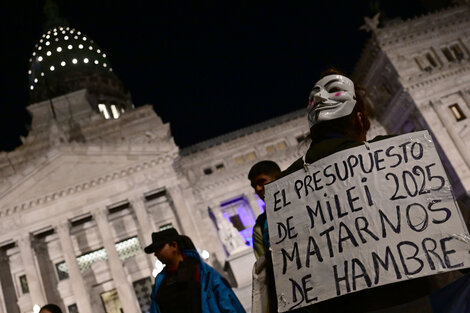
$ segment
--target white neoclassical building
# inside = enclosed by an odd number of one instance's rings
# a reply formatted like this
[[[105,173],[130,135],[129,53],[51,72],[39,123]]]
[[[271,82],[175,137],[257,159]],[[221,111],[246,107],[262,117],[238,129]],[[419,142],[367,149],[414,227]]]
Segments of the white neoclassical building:
[[[367,19],[365,27],[371,32],[371,37],[355,67],[354,80],[366,89],[366,99],[375,116],[389,133],[397,134],[423,129],[429,129],[436,142],[457,197],[470,205],[470,45],[470,5],[464,4],[405,21],[399,20],[390,21],[382,27],[378,26],[379,18]]]
[[[32,312],[47,303],[58,303],[65,312],[147,312],[153,279],[158,269],[154,256],[144,254],[142,248],[150,242],[151,232],[173,227],[192,238],[204,259],[228,278],[246,309],[250,308],[251,268],[254,261],[251,234],[256,217],[263,209],[263,204],[255,195],[247,178],[248,170],[254,163],[263,159],[274,159],[284,168],[300,155],[307,127],[303,110],[299,111],[180,150],[173,141],[168,123],[163,123],[150,104],[134,108],[129,94],[113,71],[105,52],[88,36],[70,26],[52,26],[39,40],[31,56],[29,74],[31,103],[27,108],[32,117],[30,130],[22,145],[13,151],[0,154],[0,313]]]

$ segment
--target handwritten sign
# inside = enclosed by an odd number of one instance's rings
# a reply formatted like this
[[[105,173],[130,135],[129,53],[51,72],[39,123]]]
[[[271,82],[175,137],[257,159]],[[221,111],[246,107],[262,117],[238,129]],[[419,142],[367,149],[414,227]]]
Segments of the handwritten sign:
[[[399,136],[339,152],[266,186],[266,204],[279,310],[281,312],[310,305],[327,299],[386,284],[463,268],[470,266],[469,236],[442,165],[428,131],[422,131]]]

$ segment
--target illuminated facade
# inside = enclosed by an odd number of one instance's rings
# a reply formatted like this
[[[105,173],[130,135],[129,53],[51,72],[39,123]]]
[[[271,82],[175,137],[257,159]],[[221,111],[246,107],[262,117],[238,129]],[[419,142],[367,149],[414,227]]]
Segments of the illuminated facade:
[[[432,134],[438,145],[438,150],[446,168],[450,180],[457,197],[470,206],[470,130],[470,32],[470,5],[461,5],[406,21],[394,21],[378,28],[378,19],[366,19],[366,28],[373,33],[356,66],[354,78],[367,92],[367,101],[375,116],[389,133],[399,134],[427,128]]]
[[[179,150],[173,140],[168,123],[164,123],[149,104],[134,109],[129,94],[111,68],[106,55],[88,36],[68,26],[53,26],[40,39],[31,57],[29,74],[31,101],[28,110],[32,116],[31,130],[21,146],[13,151],[0,154],[0,313],[26,313],[46,303],[58,303],[67,313],[147,312],[153,278],[158,270],[154,256],[143,253],[142,247],[149,244],[151,232],[173,227],[192,238],[203,258],[231,280],[235,291],[248,311],[251,304],[251,269],[254,259],[250,246],[252,227],[264,204],[256,196],[247,179],[249,168],[258,161],[268,159],[276,161],[284,169],[305,152],[308,129],[304,109]],[[384,133],[384,129],[374,121],[369,137]]]

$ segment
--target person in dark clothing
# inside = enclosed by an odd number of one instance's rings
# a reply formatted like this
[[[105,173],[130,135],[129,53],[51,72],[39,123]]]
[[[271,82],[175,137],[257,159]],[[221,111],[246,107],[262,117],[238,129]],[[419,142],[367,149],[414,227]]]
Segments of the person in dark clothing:
[[[297,160],[281,174],[281,178],[288,175],[334,153],[361,145],[366,141],[366,134],[370,126],[365,106],[358,91],[351,80],[337,71],[330,70],[316,83],[310,94],[308,108],[308,120],[310,128],[311,145],[305,155]],[[425,299],[428,295],[458,278],[464,276],[458,271],[454,271],[431,276],[423,277],[364,290],[358,292],[327,300],[304,308],[307,312],[372,312],[384,310],[388,312],[408,312],[409,307],[389,310],[408,303],[414,303],[419,307],[418,312],[431,312],[429,302]],[[392,136],[378,136],[368,142],[380,141]]]
[[[143,250],[147,253],[155,255],[162,263],[166,265],[164,269],[156,278],[151,297],[151,313],[185,313],[189,312],[200,313],[245,313],[244,309],[226,281],[210,266],[203,262],[189,237],[180,235],[173,227],[159,232],[152,233],[152,243]]]
[[[62,313],[62,311],[59,306],[58,306],[54,304],[46,304],[40,309],[39,313]]]
[[[250,181],[252,187],[257,195],[264,201],[264,186],[269,183],[275,180],[280,176],[281,170],[278,164],[273,161],[265,160],[257,163],[252,166],[248,174],[248,178]],[[253,246],[256,259],[258,259],[265,254],[269,245],[267,234],[267,228],[266,213],[262,212],[257,219],[253,231]]]
[[[274,282],[274,275],[271,256],[269,249],[269,243],[268,228],[266,212],[262,212],[258,217],[253,228],[253,247],[255,256],[257,261],[254,265],[252,276],[252,310],[254,313],[261,312],[265,313],[272,312],[277,312],[276,300],[276,294]],[[274,181],[280,176],[281,170],[278,164],[273,161],[265,160],[257,163],[252,166],[248,174],[248,178],[256,194],[264,201],[264,186],[269,183]]]

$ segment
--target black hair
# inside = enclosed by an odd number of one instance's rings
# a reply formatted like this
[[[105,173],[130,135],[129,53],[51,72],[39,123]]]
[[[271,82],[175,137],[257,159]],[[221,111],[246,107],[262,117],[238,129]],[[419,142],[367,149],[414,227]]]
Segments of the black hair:
[[[248,179],[250,180],[259,175],[264,174],[266,175],[270,175],[276,178],[280,175],[281,171],[281,170],[278,164],[273,161],[269,160],[265,160],[257,163],[252,166],[248,174]]]
[[[58,306],[54,304],[46,304],[41,308],[39,312],[43,312],[43,310],[47,310],[51,312],[52,313],[62,313],[62,311],[59,306]]]
[[[367,132],[370,127],[370,123],[366,106],[362,96],[365,90],[355,85],[356,103],[351,114],[337,119],[326,121],[316,124],[310,128],[310,137],[313,143],[322,140],[327,133],[336,133],[341,134],[355,140],[359,137],[362,131]],[[324,71],[321,76],[322,77],[329,75],[341,75],[347,77],[343,72],[335,68],[331,67]],[[362,116],[363,126],[359,125],[356,117],[359,112]]]

